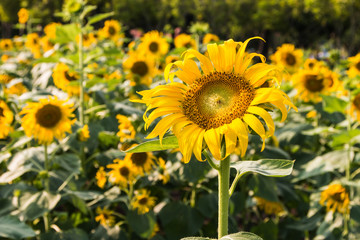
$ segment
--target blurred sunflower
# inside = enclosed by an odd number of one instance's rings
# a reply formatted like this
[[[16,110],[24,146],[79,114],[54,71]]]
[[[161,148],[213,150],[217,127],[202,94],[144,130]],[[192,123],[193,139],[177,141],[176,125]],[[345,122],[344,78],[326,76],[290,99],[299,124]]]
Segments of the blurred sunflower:
[[[266,199],[259,197],[256,196],[255,199],[258,207],[266,213],[266,214],[271,215],[280,215],[284,213],[285,211],[281,203],[280,202],[276,202],[270,201]]]
[[[13,48],[13,44],[11,39],[1,39],[0,42],[0,49],[6,51],[8,51],[12,49]]]
[[[203,44],[207,44],[217,42],[220,40],[218,36],[214,34],[208,33],[206,34],[205,35],[203,39]]]
[[[349,210],[349,204],[350,200],[349,199],[349,195],[344,187],[340,184],[331,184],[323,191],[322,191],[321,195],[320,204],[324,206],[326,201],[326,211],[333,211],[333,212],[337,211],[341,213],[344,213]]]
[[[304,65],[304,69],[309,70],[313,70],[313,69],[318,67],[322,65],[323,64],[316,59],[312,58],[309,58],[305,60]]]
[[[152,82],[152,79],[155,73],[155,66],[154,59],[151,57],[145,55],[138,52],[129,52],[129,57],[125,60],[123,64],[124,70],[127,73],[126,78],[131,80],[133,81],[133,85],[141,84],[149,86]]]
[[[137,175],[132,167],[132,163],[130,161],[126,160],[115,159],[113,164],[108,164],[106,168],[113,169],[108,172],[109,179],[108,177],[110,183],[117,184],[121,187],[126,188],[128,184],[132,184],[135,179]]]
[[[237,140],[239,139],[242,156],[245,155],[248,143],[248,125],[263,139],[262,151],[264,149],[266,134],[262,123],[257,116],[263,118],[269,129],[269,135],[273,135],[275,127],[271,116],[264,108],[265,104],[281,109],[283,122],[287,116],[286,104],[296,109],[286,94],[276,87],[262,87],[268,80],[279,79],[276,66],[265,64],[265,58],[261,54],[253,53],[245,55],[246,46],[252,38],[240,43],[229,40],[220,45],[214,44],[207,44],[209,58],[194,50],[187,50],[184,54],[184,60],[169,64],[166,68],[164,74],[166,79],[173,79],[174,74],[185,83],[175,82],[158,86],[153,89],[139,92],[142,96],[142,100],[131,100],[147,104],[147,109],[144,114],[145,130],[157,118],[164,116],[146,138],[152,138],[159,136],[160,142],[167,130],[172,129],[179,142],[179,147],[185,163],[189,162],[193,151],[198,160],[202,161],[201,152],[202,154],[204,140],[213,156],[219,160],[234,152]],[[226,141],[226,155],[222,157],[220,152],[222,139]],[[249,67],[250,61],[257,55],[263,61]],[[203,73],[201,73],[196,62],[192,58],[198,58]],[[170,74],[171,66],[176,66],[179,70]],[[146,113],[153,110],[148,117]],[[241,45],[238,51],[235,50]]]
[[[173,63],[181,59],[180,58],[180,57],[176,55],[170,55],[166,57],[165,60],[166,65],[171,64],[169,63]]]
[[[297,96],[301,99],[306,102],[312,101],[313,102],[317,102],[321,101],[321,95],[323,94],[327,95],[334,91],[338,90],[339,85],[339,81],[337,75],[335,74],[329,69],[325,67],[319,68],[313,68],[312,70],[308,70],[304,69],[300,70],[292,76],[292,81],[294,86],[297,90]]]
[[[170,175],[168,171],[167,170],[166,164],[165,160],[160,157],[158,159],[158,166],[159,172],[158,179],[163,181],[161,182],[164,184],[166,184],[170,179]]]
[[[349,64],[349,71],[348,69],[347,73],[350,78],[353,78],[357,76],[360,76],[360,54],[359,52],[356,56],[350,57],[348,58]]]
[[[12,57],[6,54],[3,54],[1,57],[1,62],[5,62],[11,58]]]
[[[89,33],[87,34],[83,34],[83,45],[86,49],[87,48],[93,45],[94,44],[96,44],[97,40],[94,34],[95,33]],[[79,35],[77,35],[76,38],[76,42],[79,43]]]
[[[26,105],[20,113],[20,115],[23,115],[21,124],[27,136],[30,137],[32,136],[39,141],[40,144],[48,144],[52,142],[54,138],[60,139],[64,138],[66,132],[71,133],[71,126],[75,121],[75,119],[71,120],[75,116],[72,112],[74,111],[73,104],[67,104],[66,101],[57,99],[57,97],[51,97],[47,98],[39,99],[39,102],[31,102]]]
[[[122,79],[122,75],[120,71],[118,70],[115,71],[108,75],[109,74],[105,74],[104,78],[107,80],[112,80],[117,79],[115,80],[120,80]]]
[[[192,38],[191,35],[190,35],[183,33],[175,37],[174,42],[175,47],[178,48],[184,48],[188,49],[191,48],[193,49],[197,49],[197,45],[195,39]]]
[[[85,142],[90,138],[90,134],[89,129],[87,124],[86,123],[83,127],[78,130],[78,137],[79,141],[84,142]]]
[[[22,8],[18,11],[17,16],[18,14],[18,20],[20,24],[24,24],[28,21],[29,17],[29,13],[27,9],[23,8]]]
[[[23,85],[24,84],[20,82],[18,83],[17,83],[4,90],[6,94],[12,94],[17,95],[19,96],[28,91],[28,89]]]
[[[55,86],[70,94],[71,95],[79,95],[80,93],[80,88],[78,84],[77,85],[79,77],[77,73],[70,70],[70,68],[65,64],[61,62],[57,64],[53,70],[53,74],[52,75]]]
[[[13,113],[8,106],[5,101],[1,100],[0,101],[0,139],[3,139],[7,137],[8,135],[12,130],[11,124],[13,120],[14,116]]]
[[[99,206],[98,208],[97,206],[96,211],[97,216],[95,217],[95,221],[100,222],[100,224],[104,225],[105,226],[110,226],[110,227],[114,225],[115,223],[115,216],[111,215],[115,212],[106,208],[108,207],[104,207],[102,210]]]
[[[296,49],[294,45],[292,44],[283,44],[282,46],[277,48],[277,50],[274,54],[270,56],[271,61],[275,64],[279,66],[281,66],[285,68],[285,70],[292,74],[292,73],[296,72],[301,65],[302,63],[303,51],[300,49]]]
[[[100,167],[98,171],[97,170],[95,178],[97,181],[97,186],[101,187],[99,188],[104,188],[105,185],[107,180],[107,175],[105,171],[104,172],[104,167]]]
[[[0,74],[0,84],[5,84],[9,83],[12,79],[15,79],[11,76],[6,74]]]
[[[116,43],[121,36],[121,26],[119,22],[115,20],[107,20],[106,22],[105,20],[104,26],[103,28],[99,30],[99,35],[103,37],[104,38],[113,40]]]
[[[133,140],[135,138],[136,132],[130,120],[126,116],[119,114],[115,116],[118,120],[119,125],[118,127],[119,131],[116,135],[120,137],[120,142],[124,142],[129,140]]]
[[[40,48],[40,38],[38,34],[36,33],[31,33],[27,35],[27,39],[26,40],[25,45],[28,49],[33,50],[35,48]]]
[[[350,115],[355,119],[358,121],[360,121],[360,93],[356,94],[353,98],[351,102],[350,111]]]
[[[49,39],[54,40],[56,37],[56,27],[58,26],[62,26],[60,25],[62,24],[53,22],[48,24],[44,27],[44,32]]]
[[[147,32],[141,39],[141,42],[138,47],[139,51],[142,51],[154,57],[158,57],[164,55],[166,55],[169,49],[169,45],[167,42],[167,40],[163,37],[163,33],[154,30],[154,31]]]
[[[44,52],[46,52],[53,49],[54,47],[54,45],[47,36],[43,36],[40,40],[40,43]]]
[[[156,202],[156,198],[151,196],[150,195],[150,191],[149,191],[145,189],[140,189],[135,192],[135,195],[131,201],[131,205],[133,209],[137,209],[138,214],[144,214],[148,212],[154,207]]]
[[[132,163],[132,168],[138,175],[142,175],[145,173],[149,173],[152,169],[155,164],[154,163],[154,157],[152,153],[150,152],[142,152],[138,153],[127,153],[125,156],[124,160]],[[134,146],[135,145],[131,146],[134,147]]]

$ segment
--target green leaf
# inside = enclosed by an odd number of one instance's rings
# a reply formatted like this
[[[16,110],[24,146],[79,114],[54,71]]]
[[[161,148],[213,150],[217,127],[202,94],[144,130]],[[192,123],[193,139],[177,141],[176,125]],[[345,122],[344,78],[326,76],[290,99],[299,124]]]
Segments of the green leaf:
[[[34,237],[36,235],[34,231],[29,226],[22,222],[16,217],[12,216],[4,216],[0,217],[0,236],[5,238],[16,239],[21,239],[30,237]]]
[[[224,236],[225,237],[220,238],[220,240],[263,240],[263,239],[255,234],[248,232],[240,232],[236,233]]]
[[[350,212],[350,218],[358,222],[359,224],[360,222],[360,205],[354,205],[356,206],[352,206]]]
[[[185,238],[181,238],[181,240],[216,240],[214,239],[203,237],[187,237]]]
[[[323,101],[323,110],[329,113],[340,112],[344,112],[348,103],[345,101],[339,98],[332,96],[330,96],[322,95]]]
[[[90,18],[89,19],[87,25],[91,25],[92,24],[100,21],[104,19],[114,15],[114,12],[110,12],[108,13],[98,14]]]
[[[85,6],[83,11],[82,12],[80,16],[80,19],[84,19],[86,15],[97,8],[97,6],[93,5],[88,5],[86,6]]]
[[[60,155],[59,155],[54,158],[53,163],[59,166],[63,169],[70,173],[80,174],[80,169],[81,161],[78,155],[70,153],[65,153]]]
[[[294,163],[294,160],[272,159],[262,159],[264,160],[248,161],[240,161],[230,165],[238,171],[239,174],[243,174],[247,172],[253,172],[261,174],[265,176],[280,177],[290,175],[292,171]]]
[[[144,214],[139,215],[136,211],[129,211],[127,214],[127,220],[129,225],[134,232],[143,238],[149,238],[151,235],[155,226],[156,220],[155,221],[155,216],[153,212],[151,212]]]
[[[64,43],[75,42],[76,36],[81,33],[79,32],[81,31],[79,27],[75,24],[68,24],[64,25],[56,26],[56,37],[54,41],[57,43],[64,44]]]
[[[341,145],[341,146],[355,140],[356,141],[354,138],[360,135],[360,130],[358,129],[353,129],[349,131],[344,131],[338,134],[334,135],[333,136],[333,140],[331,144],[333,147]]]
[[[158,151],[176,148],[178,148],[178,140],[176,136],[169,136],[171,137],[167,137],[163,138],[162,143],[161,145],[159,140],[154,140],[145,142],[138,145],[124,152],[128,153],[147,152]]]

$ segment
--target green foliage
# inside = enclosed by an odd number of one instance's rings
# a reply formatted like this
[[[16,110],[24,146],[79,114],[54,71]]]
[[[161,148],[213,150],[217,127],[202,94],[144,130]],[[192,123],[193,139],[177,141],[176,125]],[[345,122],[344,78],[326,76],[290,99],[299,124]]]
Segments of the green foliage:
[[[153,140],[145,142],[142,143],[132,148],[125,151],[126,153],[145,152],[159,151],[164,150],[176,148],[178,147],[178,141],[176,136],[170,136],[162,139],[162,141],[160,144],[160,140]]]
[[[32,228],[27,225],[16,217],[12,216],[1,216],[0,219],[0,236],[5,238],[16,239],[21,239],[26,238],[33,237],[37,234],[32,230]]]

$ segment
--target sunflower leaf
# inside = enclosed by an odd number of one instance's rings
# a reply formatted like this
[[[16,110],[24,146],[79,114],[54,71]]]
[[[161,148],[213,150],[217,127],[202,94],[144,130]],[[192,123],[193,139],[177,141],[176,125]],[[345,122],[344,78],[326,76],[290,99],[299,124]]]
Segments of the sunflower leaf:
[[[345,101],[339,98],[332,96],[330,96],[322,95],[323,101],[323,107],[325,111],[329,113],[340,112],[344,112],[345,109],[348,103]]]
[[[92,17],[90,17],[87,24],[90,25],[94,23],[98,22],[106,18],[110,17],[114,15],[114,12],[110,12],[108,13],[98,14]]]
[[[258,173],[265,176],[280,177],[290,175],[292,171],[294,163],[294,160],[274,159],[261,159],[263,160],[249,161],[242,161],[232,164],[231,167],[235,168],[238,172],[241,175],[248,172],[253,172]]]
[[[224,236],[225,237],[220,238],[220,240],[263,240],[263,239],[255,234],[248,232],[240,232],[236,233]]]
[[[163,144],[160,144],[160,140],[154,140],[145,142],[123,152],[129,153],[148,152],[165,150],[169,149],[178,148],[178,140],[176,136],[171,136],[163,138],[162,143]]]
[[[11,216],[4,216],[0,217],[0,236],[2,237],[14,239],[20,239],[30,237],[34,237],[36,234],[32,229],[31,227],[20,221],[17,217]]]

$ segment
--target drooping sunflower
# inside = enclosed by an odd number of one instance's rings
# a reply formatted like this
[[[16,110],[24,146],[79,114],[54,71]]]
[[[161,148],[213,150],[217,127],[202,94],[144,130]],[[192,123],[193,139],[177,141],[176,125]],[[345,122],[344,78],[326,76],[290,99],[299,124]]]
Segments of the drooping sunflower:
[[[70,94],[71,95],[79,95],[80,93],[80,88],[78,84],[77,85],[79,77],[77,73],[70,70],[70,69],[66,64],[59,62],[55,67],[52,75],[55,86]]]
[[[144,214],[148,212],[154,207],[156,202],[156,198],[151,196],[150,195],[150,191],[149,191],[145,189],[141,189],[137,191],[136,190],[135,195],[131,201],[131,205],[133,209],[137,209],[138,214]]]
[[[64,100],[60,100],[55,97],[41,98],[38,102],[30,102],[24,107],[20,113],[20,115],[24,115],[22,118],[22,126],[24,130],[26,135],[30,137],[32,136],[39,141],[40,144],[48,144],[52,142],[55,138],[60,139],[64,138],[66,132],[71,133],[71,126],[75,121],[75,119],[71,120],[75,115],[72,112],[74,111],[73,104],[69,104]]]
[[[190,35],[183,33],[175,37],[174,42],[175,47],[178,48],[185,48],[189,49],[189,48],[193,49],[197,49],[197,45],[195,39],[192,38],[191,35]]]
[[[120,142],[124,142],[128,140],[132,140],[135,138],[136,132],[130,120],[126,116],[119,114],[115,116],[118,120],[119,126],[118,125],[119,131],[116,135],[120,137]]]
[[[282,46],[277,48],[277,50],[274,54],[270,56],[271,61],[277,65],[284,67],[286,71],[287,71],[292,74],[298,70],[302,63],[303,51],[300,49],[296,49],[294,45],[292,44],[283,44]]]
[[[99,35],[103,37],[104,38],[114,40],[112,41],[117,42],[119,38],[120,36],[121,38],[121,26],[119,22],[115,20],[107,20],[106,22],[105,20],[104,26],[103,28],[99,30]]]
[[[154,163],[154,157],[152,153],[150,152],[143,152],[139,153],[127,153],[124,159],[124,160],[128,161],[132,163],[132,169],[137,173],[140,175],[142,175],[145,173],[149,173],[152,169],[155,164]],[[132,148],[134,146],[133,144]]]
[[[266,199],[259,197],[256,196],[255,199],[258,207],[266,213],[266,214],[271,215],[280,215],[284,213],[286,213],[285,212],[284,208],[280,202],[276,202],[270,201]]]
[[[348,69],[347,73],[350,78],[353,78],[357,76],[360,76],[360,54],[359,52],[356,56],[350,57],[348,58],[349,64],[349,71]]]
[[[97,185],[101,188],[104,188],[105,185],[107,180],[107,175],[105,171],[104,172],[104,167],[100,167],[98,171],[97,170],[96,175],[95,177],[97,181]]]
[[[0,101],[0,139],[5,139],[12,130],[12,126],[11,125],[14,117],[13,113],[8,106],[5,101],[1,100]]]
[[[152,79],[155,73],[155,63],[153,58],[145,55],[137,51],[129,53],[129,57],[125,60],[123,64],[124,70],[127,74],[126,76],[127,78],[133,81],[134,85],[137,84],[141,84],[149,86],[152,82]]]
[[[214,34],[208,33],[206,34],[205,35],[203,39],[203,44],[207,44],[217,42],[220,40],[218,36]]]
[[[335,91],[339,90],[339,81],[337,75],[330,70],[326,67],[322,67],[320,68],[314,68],[311,70],[302,69],[300,70],[292,76],[292,81],[294,86],[297,90],[297,96],[301,99],[306,102],[312,101],[313,102],[317,102],[321,101],[321,95],[323,94],[327,95]]]
[[[12,49],[13,48],[13,44],[11,39],[1,39],[0,42],[0,49],[5,50],[3,51],[8,51]]]
[[[132,163],[130,161],[126,160],[115,159],[113,164],[108,164],[106,168],[113,169],[108,172],[109,179],[108,177],[110,183],[117,184],[121,187],[126,188],[128,184],[132,184],[135,179],[137,175],[132,167]]]
[[[53,22],[48,24],[44,27],[44,32],[46,35],[50,40],[54,40],[56,37],[56,27],[61,25],[62,24],[58,23]]]
[[[164,71],[165,79],[173,79],[175,74],[182,82],[171,82],[166,85],[161,85],[149,90],[138,92],[142,96],[142,100],[132,100],[136,102],[144,103],[148,106],[144,116],[146,129],[157,118],[164,116],[146,138],[153,138],[159,136],[160,142],[166,132],[171,128],[178,139],[180,149],[185,163],[189,162],[193,152],[197,159],[202,161],[203,141],[216,159],[220,160],[234,152],[237,141],[239,141],[242,155],[247,151],[249,127],[252,128],[264,141],[262,148],[264,150],[266,136],[264,127],[258,117],[263,118],[269,129],[269,135],[274,135],[274,124],[270,114],[262,107],[266,104],[281,109],[283,122],[287,116],[287,105],[296,109],[286,94],[274,86],[264,87],[266,82],[279,79],[276,66],[265,64],[265,58],[260,54],[255,53],[245,54],[246,47],[251,38],[242,43],[237,43],[230,39],[221,45],[213,44],[206,45],[209,58],[192,49],[188,50],[184,53],[184,60],[169,64]],[[221,143],[225,139],[226,149],[226,155],[221,157]],[[250,62],[257,55],[263,62],[249,66]],[[200,62],[202,73],[193,59],[195,56]],[[179,68],[176,72],[170,73],[172,66]],[[150,116],[146,114],[151,110]]]
[[[97,216],[95,217],[95,221],[100,222],[101,225],[112,227],[115,223],[115,216],[113,215],[114,211],[107,209],[107,207],[104,207],[102,210],[99,206],[98,208],[97,206],[96,211]]]
[[[139,51],[143,51],[148,54],[154,57],[158,57],[167,54],[167,53],[169,49],[169,44],[168,44],[166,39],[163,37],[163,33],[154,30],[154,31],[147,32],[141,39],[141,42],[138,47]]]
[[[24,24],[28,21],[29,17],[29,13],[27,9],[23,8],[22,8],[18,11],[17,16],[18,14],[18,19],[19,23]]]
[[[329,211],[344,213],[349,210],[348,206],[349,206],[350,199],[349,201],[349,195],[345,188],[340,184],[336,183],[329,185],[321,194],[320,204],[324,206],[326,201],[326,210]]]

